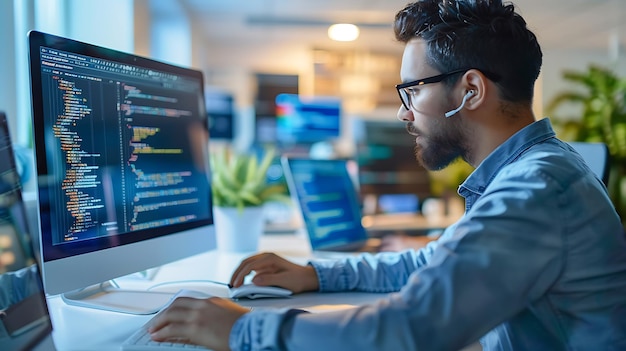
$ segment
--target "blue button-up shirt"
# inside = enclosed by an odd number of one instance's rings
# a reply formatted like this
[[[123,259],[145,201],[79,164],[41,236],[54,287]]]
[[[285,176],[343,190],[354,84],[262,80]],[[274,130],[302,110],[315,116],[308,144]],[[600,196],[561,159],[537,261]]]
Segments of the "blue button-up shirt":
[[[465,198],[466,212],[458,222],[447,229],[439,239],[421,250],[358,256],[335,261],[311,262],[319,277],[320,291],[346,291],[391,292],[377,302],[348,310],[313,314],[291,309],[254,311],[243,316],[236,323],[230,335],[230,347],[235,350],[457,350],[479,339],[485,350],[626,350],[626,242],[623,228],[604,187],[582,160],[567,144],[556,139],[548,119],[542,119],[522,129],[490,154],[459,188],[459,194]]]

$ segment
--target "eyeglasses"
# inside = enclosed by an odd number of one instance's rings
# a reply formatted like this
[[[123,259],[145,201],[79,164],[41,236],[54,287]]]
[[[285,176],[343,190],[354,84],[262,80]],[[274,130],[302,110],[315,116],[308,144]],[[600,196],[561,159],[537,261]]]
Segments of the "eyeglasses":
[[[414,92],[411,87],[440,82],[449,77],[456,74],[464,73],[473,68],[465,68],[461,69],[453,70],[452,71],[422,79],[400,84],[396,85],[397,90],[403,105],[409,111],[412,101],[412,96],[414,96]],[[497,81],[499,79],[498,75],[488,72],[482,71],[484,75],[488,78],[493,81]]]

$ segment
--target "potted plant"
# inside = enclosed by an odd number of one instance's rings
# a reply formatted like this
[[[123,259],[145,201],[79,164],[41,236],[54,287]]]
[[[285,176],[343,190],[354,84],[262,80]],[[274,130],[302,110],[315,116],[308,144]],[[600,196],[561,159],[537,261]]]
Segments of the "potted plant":
[[[268,182],[266,175],[275,155],[275,151],[271,149],[266,150],[261,160],[254,154],[237,153],[225,148],[222,151],[212,154],[211,159],[213,208],[218,248],[227,251],[257,251],[259,238],[263,231],[264,221],[263,204],[272,201],[289,201],[284,184],[273,184]]]
[[[605,143],[608,147],[610,155],[610,171],[608,189],[609,194],[624,224],[626,224],[626,79],[620,78],[607,69],[592,65],[586,72],[564,71],[563,78],[579,85],[581,89],[569,91],[565,91],[555,96],[549,103],[546,109],[549,114],[554,117],[555,126],[563,138],[572,141],[597,142]],[[581,113],[576,116],[556,116],[557,108],[567,104],[580,108]]]

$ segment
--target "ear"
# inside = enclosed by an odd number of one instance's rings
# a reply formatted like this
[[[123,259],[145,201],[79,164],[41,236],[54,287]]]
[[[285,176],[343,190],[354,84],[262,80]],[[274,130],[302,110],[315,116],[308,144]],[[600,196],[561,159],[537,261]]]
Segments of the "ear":
[[[465,109],[471,110],[475,110],[484,104],[487,95],[488,83],[488,78],[480,71],[476,69],[471,69],[466,72],[463,76],[461,80],[461,85],[465,92],[466,93],[470,91],[474,92],[471,97],[468,98],[466,102]]]

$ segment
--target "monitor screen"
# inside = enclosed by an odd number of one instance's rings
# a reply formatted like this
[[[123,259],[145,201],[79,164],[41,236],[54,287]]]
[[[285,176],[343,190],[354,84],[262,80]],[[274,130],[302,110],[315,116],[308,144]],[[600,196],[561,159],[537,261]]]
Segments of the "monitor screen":
[[[358,166],[358,179],[361,195],[375,195],[384,200],[386,195],[399,195],[406,194],[404,201],[416,195],[420,201],[427,197],[431,196],[430,185],[430,177],[428,171],[416,160],[414,152],[415,144],[415,139],[407,133],[405,125],[398,121],[391,121],[356,119],[354,123],[354,135],[356,143],[356,159]],[[395,202],[399,200],[398,196],[393,196]],[[410,200],[413,204],[415,200]]]
[[[307,97],[295,94],[279,94],[276,98],[277,119],[276,132],[276,137],[279,144],[287,145],[308,144],[327,141],[332,141],[340,136],[341,112],[341,100],[336,97]]]
[[[47,293],[56,294],[98,283],[124,275],[153,267],[211,249],[214,245],[208,147],[208,136],[202,72],[162,63],[137,56],[34,31],[29,34],[34,126],[44,281]]]
[[[354,249],[363,245],[368,236],[366,231],[361,223],[361,214],[358,194],[348,170],[348,161],[341,159],[316,159],[292,157],[283,157],[281,161],[285,172],[291,196],[299,208],[310,240],[311,248],[315,250],[333,249],[332,250]]]
[[[234,132],[235,112],[234,99],[233,95],[226,92],[218,91],[214,91],[206,90],[205,95],[206,107],[208,119],[210,137],[212,141],[221,140],[231,141],[234,137]]]

